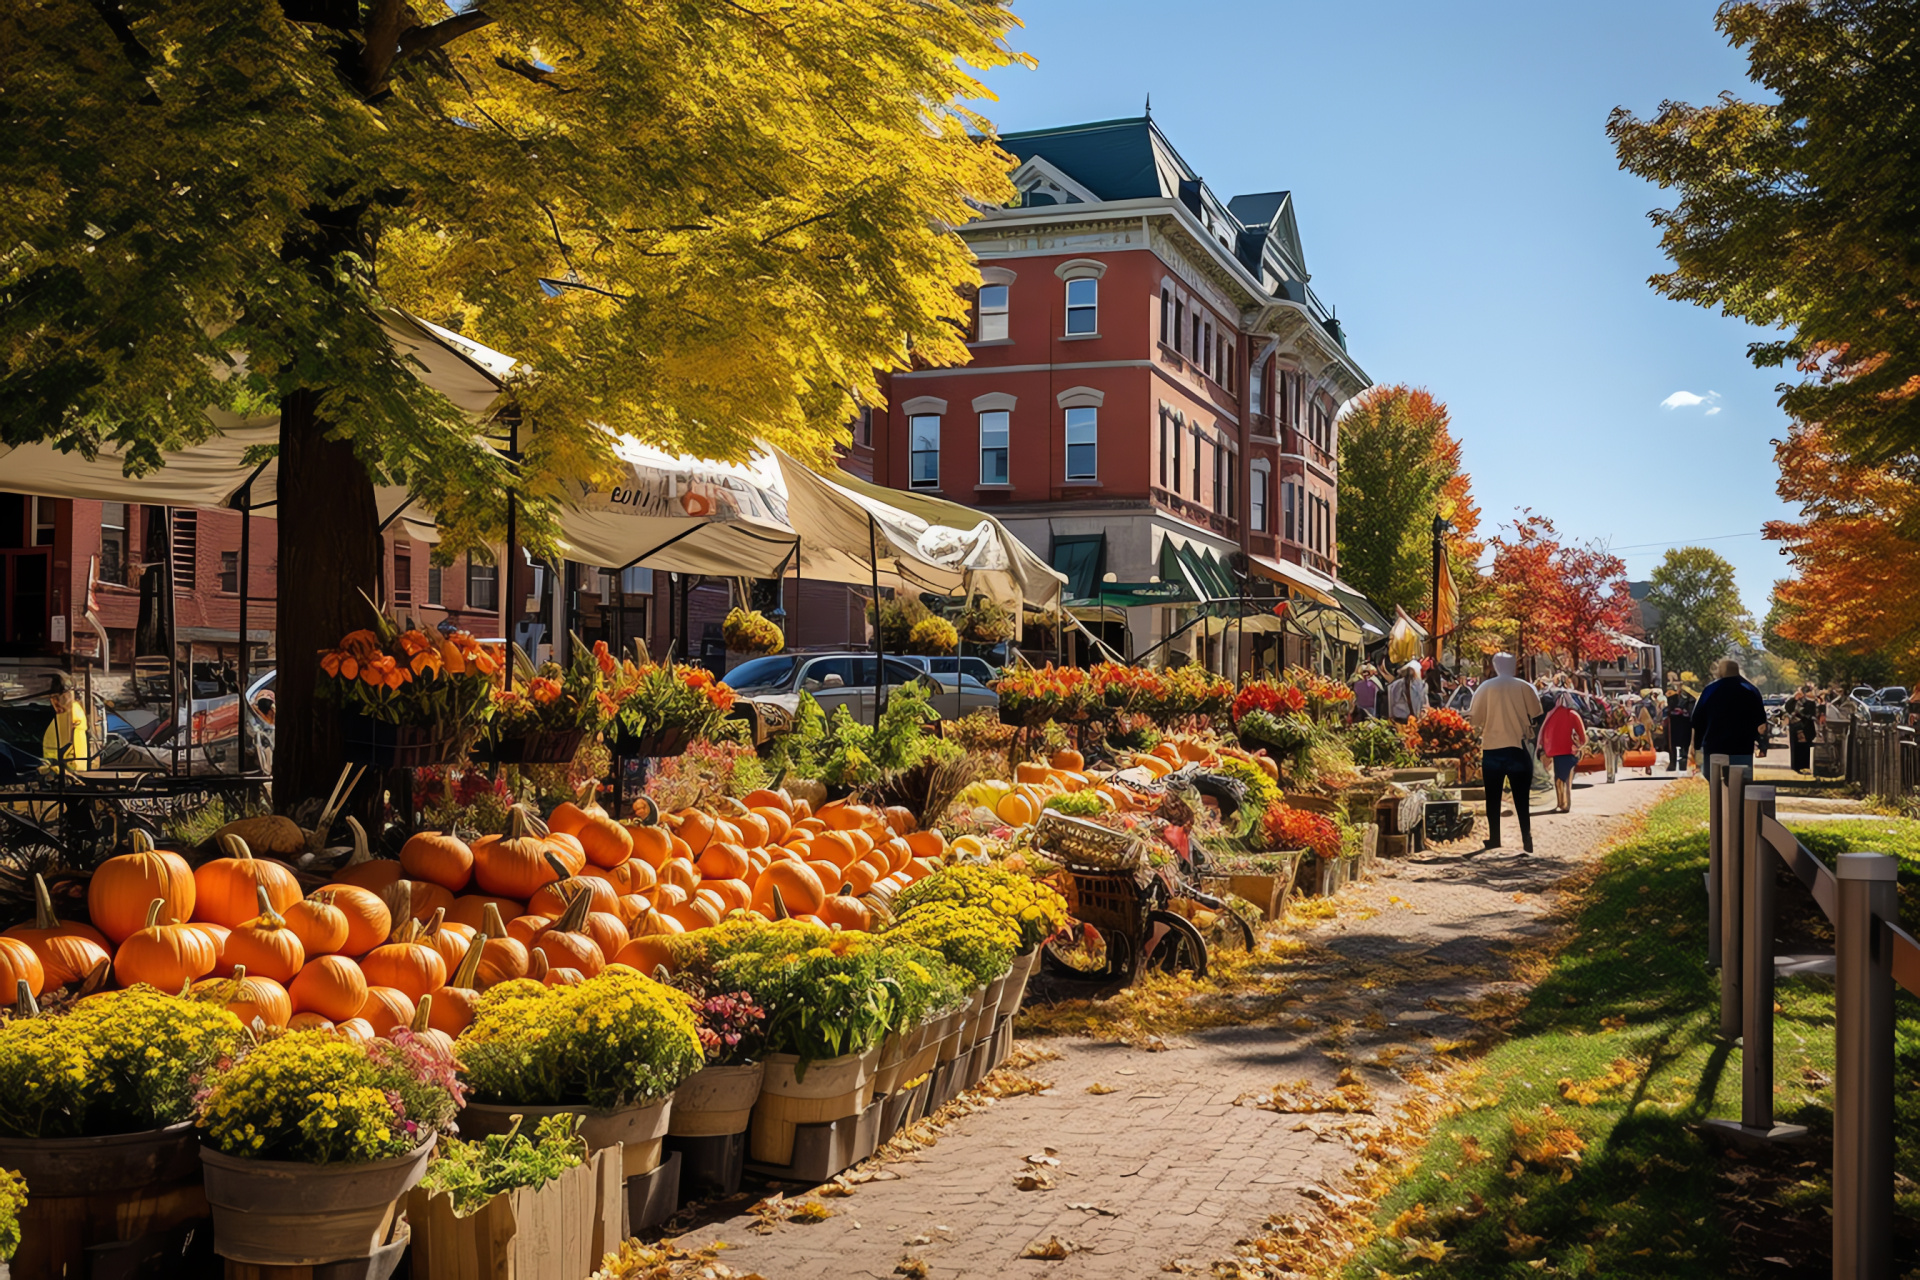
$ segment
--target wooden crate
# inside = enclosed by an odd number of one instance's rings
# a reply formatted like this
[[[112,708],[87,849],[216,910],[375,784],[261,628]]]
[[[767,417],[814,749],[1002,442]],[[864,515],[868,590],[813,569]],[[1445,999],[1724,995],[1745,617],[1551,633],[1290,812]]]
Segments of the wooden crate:
[[[522,1188],[499,1195],[480,1211],[466,1218],[455,1217],[451,1197],[414,1188],[407,1200],[408,1220],[412,1228],[412,1273],[416,1280],[463,1280],[481,1276],[504,1280],[581,1280],[596,1269],[605,1253],[617,1250],[625,1235],[626,1205],[622,1149],[618,1144],[593,1153],[586,1162],[539,1189]]]

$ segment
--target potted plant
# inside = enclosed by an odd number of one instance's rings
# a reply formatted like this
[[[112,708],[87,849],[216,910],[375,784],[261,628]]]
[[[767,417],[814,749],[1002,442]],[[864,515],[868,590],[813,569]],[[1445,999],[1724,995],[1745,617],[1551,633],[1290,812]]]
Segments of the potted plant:
[[[578,1114],[590,1150],[624,1143],[624,1175],[633,1179],[657,1168],[676,1089],[704,1063],[696,1023],[683,996],[621,965],[574,985],[549,987],[530,979],[514,979],[488,988],[476,1003],[473,1022],[456,1042],[455,1053],[472,1095],[459,1117],[463,1133],[505,1134],[518,1116],[534,1119],[561,1112]]]
[[[26,1208],[29,1188],[25,1179],[19,1172],[0,1169],[0,1280],[9,1280],[11,1263],[21,1243],[21,1216]]]
[[[970,643],[989,646],[1003,643],[1014,638],[1016,631],[1015,623],[1011,614],[990,598],[982,595],[972,598],[954,620],[959,637]]]
[[[386,1244],[395,1204],[422,1177],[437,1140],[453,1123],[463,1093],[451,1061],[422,1037],[397,1029],[389,1041],[360,1042],[318,1029],[274,1035],[216,1077],[201,1101],[202,1153],[217,1252],[230,1260],[259,1265],[311,1265],[369,1257]]]
[[[575,1115],[556,1115],[473,1141],[445,1138],[422,1180],[408,1195],[408,1216],[412,1230],[411,1263],[415,1280],[465,1280],[473,1276],[556,1274],[586,1276],[622,1238],[617,1168],[601,1168],[612,1156],[590,1157]],[[596,1195],[596,1186],[608,1177],[616,1184],[611,1192]]]
[[[491,692],[491,715],[482,754],[492,761],[519,764],[554,764],[571,762],[585,736],[596,732],[617,713],[617,704],[605,685],[614,663],[603,641],[589,647],[574,637],[569,662],[564,669],[554,662],[545,663],[522,685],[511,690],[497,685]]]
[[[694,988],[690,997],[706,1064],[677,1089],[666,1144],[682,1154],[681,1185],[723,1196],[739,1190],[746,1150],[746,1132],[762,1088],[765,1066],[761,1058],[766,1034],[766,1011],[744,990],[708,996],[684,975],[678,980]]]
[[[722,635],[728,651],[757,656],[776,654],[784,649],[784,636],[779,626],[761,612],[736,606],[726,616],[722,624]]]
[[[1409,746],[1422,759],[1433,760],[1466,757],[1479,749],[1479,734],[1461,713],[1451,708],[1442,707],[1430,710],[1412,721],[1409,731]]]
[[[1017,926],[985,904],[970,901],[936,900],[925,902],[898,916],[885,935],[888,939],[918,944],[938,953],[971,976],[975,985],[972,1003],[962,1019],[961,1050],[990,1033],[1021,936]]]
[[[1277,852],[1305,851],[1314,854],[1315,890],[1323,894],[1338,887],[1337,880],[1342,861],[1343,837],[1337,824],[1329,817],[1292,806],[1284,802],[1276,802],[1261,816],[1260,834],[1268,849]]]
[[[908,634],[907,652],[919,655],[942,655],[954,653],[958,648],[959,636],[953,624],[945,619],[935,616],[930,616],[915,623]]]
[[[66,1202],[61,1217],[44,1221],[32,1211],[23,1223],[20,1259],[22,1275],[81,1274],[85,1246],[168,1228],[185,1219],[172,1192],[201,1181],[199,1146],[193,1127],[194,1099],[203,1078],[249,1043],[239,1018],[215,1003],[181,999],[142,985],[93,995],[65,1012],[15,1018],[0,1026],[0,1167],[23,1173],[38,1202]],[[75,1200],[84,1200],[84,1213],[74,1213]]]
[[[635,663],[628,659],[619,666],[613,689],[619,733],[615,743],[616,753],[624,757],[668,757],[682,754],[691,743],[710,738],[735,704],[734,692],[705,668],[679,663]]]
[[[898,917],[909,918],[919,908],[934,902],[950,902],[984,908],[1012,927],[1018,935],[1009,978],[995,1014],[996,1018],[1017,1013],[1043,942],[1068,927],[1066,902],[1058,893],[1028,876],[995,866],[959,865],[938,870],[902,890],[894,899],[893,908]]]
[[[348,761],[384,767],[419,767],[440,764],[461,756],[488,710],[490,689],[499,664],[467,631],[443,637],[419,628],[402,629],[393,619],[375,609],[373,627],[348,633],[336,648],[321,652],[319,693],[339,706]]]
[[[1077,668],[1057,667],[1050,663],[1041,668],[1004,668],[1000,677],[991,685],[1000,697],[999,709],[1004,723],[1035,727],[1051,720],[1069,721],[1086,718],[1094,694],[1086,672]]]

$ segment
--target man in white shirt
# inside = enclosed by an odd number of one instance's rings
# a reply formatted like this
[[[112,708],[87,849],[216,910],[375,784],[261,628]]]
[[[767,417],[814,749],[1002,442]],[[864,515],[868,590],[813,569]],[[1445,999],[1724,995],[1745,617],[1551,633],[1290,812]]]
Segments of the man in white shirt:
[[[1425,713],[1428,709],[1427,690],[1417,662],[1410,662],[1402,668],[1399,677],[1389,684],[1387,691],[1388,716],[1394,724],[1400,725]]]
[[[1542,714],[1542,702],[1531,684],[1515,675],[1517,660],[1503,652],[1492,659],[1497,676],[1478,685],[1469,710],[1469,718],[1481,735],[1485,801],[1489,831],[1484,851],[1501,848],[1501,809],[1503,782],[1509,778],[1525,854],[1532,854],[1529,804],[1532,781],[1532,761],[1526,747],[1533,720]]]

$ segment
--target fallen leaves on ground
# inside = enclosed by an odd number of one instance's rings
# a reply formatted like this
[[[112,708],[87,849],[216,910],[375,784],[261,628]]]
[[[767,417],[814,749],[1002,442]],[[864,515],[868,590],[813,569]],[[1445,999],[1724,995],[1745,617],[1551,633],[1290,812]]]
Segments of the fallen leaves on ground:
[[[1013,1180],[1017,1189],[1025,1192],[1051,1190],[1057,1185],[1054,1178],[1044,1171],[1029,1171],[1017,1174]]]
[[[1056,1237],[1050,1237],[1044,1240],[1037,1240],[1030,1243],[1024,1248],[1019,1257],[1053,1261],[1064,1260],[1080,1246],[1070,1241],[1063,1241]]]
[[[1087,1087],[1086,1092],[1095,1095],[1104,1095],[1113,1093],[1118,1091],[1114,1086],[1110,1086],[1100,1082],[1094,1082]]]
[[[1556,1087],[1562,1099],[1580,1106],[1590,1106],[1600,1101],[1603,1095],[1609,1091],[1633,1082],[1645,1071],[1645,1064],[1631,1059],[1616,1057],[1606,1072],[1589,1080],[1576,1082],[1569,1078],[1559,1079]]]
[[[592,1280],[691,1280],[694,1276],[707,1280],[766,1280],[757,1272],[738,1272],[718,1261],[720,1253],[730,1246],[719,1241],[691,1250],[684,1250],[669,1241],[649,1246],[632,1237],[622,1243],[619,1252],[606,1254],[599,1270],[594,1273]]]
[[[816,1224],[835,1216],[835,1211],[819,1201],[807,1201],[793,1208],[788,1215],[787,1221],[804,1224]]]
[[[1248,1105],[1282,1114],[1342,1113],[1374,1114],[1377,1101],[1374,1091],[1349,1068],[1342,1068],[1332,1089],[1321,1090],[1305,1079],[1281,1082],[1265,1093],[1243,1095],[1235,1100],[1235,1105]]]
[[[904,1258],[895,1266],[893,1274],[905,1277],[909,1280],[926,1280],[930,1273],[928,1265],[924,1260],[916,1258]]]

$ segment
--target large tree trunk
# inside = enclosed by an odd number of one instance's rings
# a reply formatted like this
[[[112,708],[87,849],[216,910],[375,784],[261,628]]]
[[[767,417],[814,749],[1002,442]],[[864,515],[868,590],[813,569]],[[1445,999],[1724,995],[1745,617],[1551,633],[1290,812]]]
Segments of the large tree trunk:
[[[373,483],[348,442],[326,440],[327,425],[316,417],[316,395],[302,390],[283,399],[278,474],[278,606],[274,794],[276,809],[286,813],[308,798],[327,798],[343,766],[343,750],[337,706],[316,698],[319,651],[334,646],[348,631],[369,627],[374,619],[361,593],[378,600],[383,550]],[[363,785],[362,801],[376,791]]]

